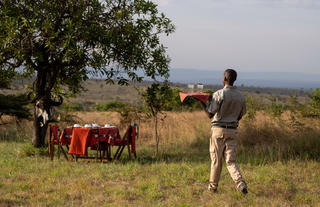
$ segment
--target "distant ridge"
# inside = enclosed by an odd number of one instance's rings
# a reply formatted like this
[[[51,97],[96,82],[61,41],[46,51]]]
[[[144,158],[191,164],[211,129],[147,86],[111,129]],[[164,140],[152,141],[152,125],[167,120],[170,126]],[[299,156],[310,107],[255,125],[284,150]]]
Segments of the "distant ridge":
[[[238,79],[236,85],[254,86],[263,87],[288,88],[297,89],[311,89],[320,88],[320,74],[295,73],[285,72],[238,72]],[[186,69],[180,69],[174,68],[170,70],[170,81],[174,82],[183,83],[196,83],[200,82],[206,84],[222,84],[222,77],[223,71],[208,70]]]

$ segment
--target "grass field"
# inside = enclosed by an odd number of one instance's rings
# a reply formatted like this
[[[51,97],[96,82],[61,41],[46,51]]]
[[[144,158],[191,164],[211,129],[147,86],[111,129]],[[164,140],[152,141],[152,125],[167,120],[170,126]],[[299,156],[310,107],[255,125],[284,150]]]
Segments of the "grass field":
[[[161,124],[161,143],[159,156],[155,157],[154,139],[152,125],[152,121],[146,120],[139,122],[141,131],[137,146],[138,160],[128,161],[126,153],[120,162],[104,163],[83,161],[77,162],[68,162],[63,159],[50,161],[46,149],[34,149],[30,144],[30,131],[31,123],[26,121],[17,126],[8,119],[9,124],[1,126],[0,131],[0,206],[260,206],[320,206],[320,120],[295,116],[290,113],[285,113],[279,118],[274,118],[264,113],[258,113],[254,119],[245,118],[241,123],[239,131],[240,139],[238,154],[238,159],[240,167],[249,187],[249,193],[245,196],[236,191],[235,186],[224,165],[218,193],[211,193],[207,191],[210,163],[208,149],[210,130],[209,121],[202,112],[181,112],[179,113],[168,113],[165,122]],[[109,123],[118,125],[120,121],[117,113],[109,112],[84,112],[75,114],[78,123],[82,124],[95,122],[102,124]]]

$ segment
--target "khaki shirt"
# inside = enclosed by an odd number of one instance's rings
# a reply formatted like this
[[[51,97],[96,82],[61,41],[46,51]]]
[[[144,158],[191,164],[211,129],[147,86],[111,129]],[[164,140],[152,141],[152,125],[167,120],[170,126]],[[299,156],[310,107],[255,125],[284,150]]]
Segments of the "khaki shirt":
[[[224,125],[233,127],[237,127],[238,125],[238,121],[245,115],[246,111],[246,104],[245,99],[241,93],[237,88],[236,86],[225,86],[224,88],[219,90],[214,93],[212,99],[211,103],[207,106],[207,111],[210,113],[214,114],[214,116],[211,122],[212,127],[219,125]]]

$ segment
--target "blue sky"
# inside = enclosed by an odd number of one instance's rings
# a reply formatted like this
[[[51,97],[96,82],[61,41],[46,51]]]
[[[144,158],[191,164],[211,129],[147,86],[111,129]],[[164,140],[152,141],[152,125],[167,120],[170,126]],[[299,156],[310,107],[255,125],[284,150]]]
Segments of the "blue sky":
[[[320,74],[320,0],[152,0],[159,5],[159,10],[167,15],[177,27],[176,32],[168,37],[162,37],[162,41],[168,48],[168,53],[172,60],[171,68],[187,68],[211,70],[223,70],[227,68],[234,68],[241,72],[248,72],[252,71],[259,72],[292,72],[315,73]]]

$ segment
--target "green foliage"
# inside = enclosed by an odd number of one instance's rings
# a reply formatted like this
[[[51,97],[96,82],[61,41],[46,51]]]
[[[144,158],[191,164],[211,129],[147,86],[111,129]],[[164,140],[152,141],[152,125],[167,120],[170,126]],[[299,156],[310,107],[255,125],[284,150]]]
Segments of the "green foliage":
[[[14,71],[10,70],[6,70],[0,67],[0,89],[3,88],[9,88],[9,86],[11,82],[15,75]]]
[[[29,103],[25,94],[11,95],[6,95],[0,94],[0,115],[4,114],[9,115],[15,116],[18,118],[28,118],[31,116],[28,106]]]
[[[119,112],[123,110],[123,109],[127,107],[130,108],[129,106],[130,105],[121,101],[113,100],[114,101],[109,101],[102,105],[98,103],[95,104],[94,109],[98,111],[114,111]]]
[[[105,103],[102,108],[103,108],[104,111],[117,111],[121,110],[127,106],[129,104],[124,103],[120,101],[114,100],[115,101],[110,101]]]
[[[84,109],[82,105],[81,104],[73,103],[68,103],[64,102],[62,105],[63,109],[67,111],[83,111]]]
[[[251,119],[255,118],[256,112],[257,111],[255,107],[254,101],[252,97],[246,97],[246,104],[247,110],[247,114],[246,114],[249,119]]]
[[[25,156],[29,157],[30,156],[48,156],[48,149],[47,147],[35,148],[33,145],[29,144],[24,144],[21,149],[21,150],[19,154],[21,156]]]
[[[161,86],[159,83],[154,83],[150,86],[143,92],[141,94],[142,98],[144,101],[145,105],[151,116],[157,116],[158,113],[163,111],[171,107],[171,102],[173,98],[173,94],[168,82],[164,82]]]
[[[311,98],[312,99],[312,103],[311,105],[312,107],[320,112],[320,89],[315,89],[317,90],[313,91]],[[319,114],[320,116],[320,113]]]
[[[267,112],[269,112],[272,116],[276,117],[280,117],[284,110],[284,105],[280,103],[277,103],[277,98],[275,97],[273,97],[269,100],[271,100],[271,105],[267,106],[266,108]]]
[[[301,107],[301,110],[300,110],[303,116],[308,117],[320,117],[320,90],[318,89],[315,90],[311,92],[313,93],[310,96],[311,100],[311,104],[307,105],[306,105],[303,107]]]

